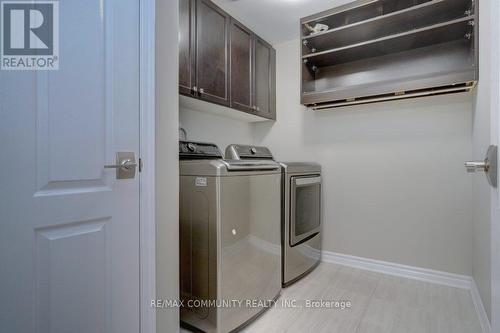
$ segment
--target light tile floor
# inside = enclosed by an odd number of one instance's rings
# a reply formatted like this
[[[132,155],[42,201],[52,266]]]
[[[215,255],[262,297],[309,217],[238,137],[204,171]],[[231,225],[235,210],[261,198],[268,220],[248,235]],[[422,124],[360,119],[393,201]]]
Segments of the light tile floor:
[[[277,306],[269,310],[241,332],[248,333],[285,333],[323,332],[328,333],[481,333],[481,328],[474,307],[470,292],[466,290],[439,285],[330,264],[322,263],[317,269],[298,282],[283,290]],[[340,300],[351,301],[352,305],[351,309],[303,308],[280,307],[281,301],[297,299],[297,304],[305,304],[305,300]]]

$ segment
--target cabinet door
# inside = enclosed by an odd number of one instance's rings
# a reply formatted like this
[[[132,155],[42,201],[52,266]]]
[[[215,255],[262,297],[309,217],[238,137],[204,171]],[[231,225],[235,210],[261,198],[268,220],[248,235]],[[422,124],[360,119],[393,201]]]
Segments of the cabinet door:
[[[194,29],[194,4],[193,0],[179,0],[179,93],[192,95],[193,91],[195,77],[194,64],[194,36],[195,38]]]
[[[254,89],[254,102],[256,111],[258,115],[271,119],[276,119],[275,110],[275,50],[268,44],[256,36],[255,43],[255,52]]]
[[[208,0],[197,0],[196,17],[196,79],[199,97],[208,101],[224,105],[229,106],[229,59],[228,54],[230,17]]]
[[[252,93],[252,66],[253,57],[252,52],[253,36],[252,32],[236,21],[232,19],[230,34],[230,49],[231,71],[231,107],[246,112],[253,112]]]

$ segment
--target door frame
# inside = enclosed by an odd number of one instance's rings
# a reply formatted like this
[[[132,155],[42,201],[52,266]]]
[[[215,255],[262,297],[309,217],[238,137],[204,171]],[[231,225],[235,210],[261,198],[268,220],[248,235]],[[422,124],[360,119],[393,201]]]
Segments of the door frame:
[[[491,326],[492,332],[500,332],[500,189],[491,188],[491,224],[490,228],[491,232]],[[492,37],[493,41],[491,58],[493,76],[491,80],[491,137],[490,142],[499,146],[500,140],[500,65],[498,61],[500,54],[500,4],[496,1],[492,1],[492,14],[491,18],[492,30]]]
[[[155,145],[156,141],[155,124],[155,6],[155,0],[139,0],[140,21],[139,26],[139,68],[139,72],[140,144],[140,157],[144,166],[139,174],[140,180],[140,297],[140,333],[156,333],[156,311],[151,307],[147,306],[156,296],[156,255],[155,200]]]

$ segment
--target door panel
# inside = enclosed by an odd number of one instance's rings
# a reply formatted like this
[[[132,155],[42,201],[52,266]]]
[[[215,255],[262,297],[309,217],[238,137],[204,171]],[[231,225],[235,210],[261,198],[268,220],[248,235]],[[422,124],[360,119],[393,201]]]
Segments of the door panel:
[[[247,29],[237,22],[232,19],[231,30],[231,41],[230,45],[231,55],[231,107],[240,110],[249,112],[253,111],[252,96],[252,59],[253,61],[252,52],[253,51],[252,44],[253,36],[252,32]]]
[[[274,99],[272,96],[273,92],[273,77],[274,65],[273,63],[274,55],[272,47],[259,38],[255,38],[255,77],[254,81],[255,89],[255,104],[259,115],[269,118],[275,118]]]
[[[194,36],[194,2],[191,0],[179,0],[179,89],[180,93],[191,95],[194,84]]]
[[[2,269],[0,276],[0,332],[139,332],[139,179],[115,180],[115,170],[104,169],[104,164],[115,164],[115,151],[131,151],[139,158],[139,0],[84,0],[59,2],[60,67],[58,71],[1,71],[0,76],[0,150],[9,162],[2,165],[0,200],[0,260]]]
[[[196,77],[199,96],[202,99],[228,106],[229,104],[229,80],[228,41],[230,17],[208,0],[197,0],[196,29],[197,34],[196,39]]]
[[[63,70],[48,72],[36,72],[37,87],[36,91],[37,135],[37,154],[38,190],[35,195],[56,195],[61,191],[79,191],[104,186],[102,167],[105,163],[105,154],[111,143],[105,133],[111,131],[109,119],[112,115],[108,102],[110,95],[106,96],[106,85],[110,72],[106,70],[106,62],[112,61],[106,51],[104,29],[112,27],[108,11],[104,12],[103,20],[99,14],[100,2],[96,0],[86,1],[86,6],[78,6],[69,4],[62,6],[60,16],[61,34],[60,53],[64,57]],[[78,47],[73,43],[64,43],[64,38],[78,38]],[[73,78],[78,78],[78,85],[68,84]],[[81,67],[82,62],[88,67],[85,71]],[[84,59],[80,49],[85,49]],[[77,13],[70,10],[78,7]],[[82,32],[81,26],[87,27]],[[72,22],[79,22],[78,26]]]
[[[111,314],[107,305],[111,302],[110,296],[106,291],[111,284],[111,255],[109,245],[111,244],[109,218],[95,221],[89,221],[67,225],[40,229],[36,230],[35,247],[37,253],[35,262],[37,283],[35,288],[36,310],[36,318],[37,326],[41,332],[71,332],[76,327],[84,327],[90,332],[104,332],[103,328],[111,330]],[[69,303],[67,297],[71,289],[71,298],[78,301]],[[92,286],[91,290],[86,286]]]

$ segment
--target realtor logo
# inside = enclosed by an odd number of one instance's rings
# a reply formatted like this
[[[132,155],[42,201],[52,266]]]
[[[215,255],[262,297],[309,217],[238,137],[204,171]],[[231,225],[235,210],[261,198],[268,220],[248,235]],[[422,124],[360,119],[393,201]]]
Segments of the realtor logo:
[[[1,1],[1,64],[0,68],[3,70],[57,70],[59,66],[59,42],[58,1],[35,1]]]

